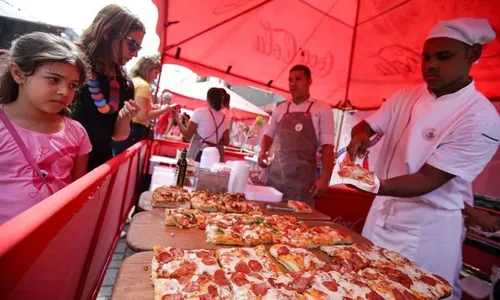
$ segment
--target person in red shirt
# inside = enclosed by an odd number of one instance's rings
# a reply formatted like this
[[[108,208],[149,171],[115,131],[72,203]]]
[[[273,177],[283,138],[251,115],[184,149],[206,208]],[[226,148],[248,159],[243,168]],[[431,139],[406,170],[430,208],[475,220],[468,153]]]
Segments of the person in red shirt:
[[[155,138],[165,138],[165,135],[169,132],[173,125],[174,118],[174,114],[171,112],[164,114],[160,116],[155,126]],[[171,94],[167,91],[165,90],[162,94],[161,99],[162,105],[165,104],[170,104],[171,98],[172,98]]]

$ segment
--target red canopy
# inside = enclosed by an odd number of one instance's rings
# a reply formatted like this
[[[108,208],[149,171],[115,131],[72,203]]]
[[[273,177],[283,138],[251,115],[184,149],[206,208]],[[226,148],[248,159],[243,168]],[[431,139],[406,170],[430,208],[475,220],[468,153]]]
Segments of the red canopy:
[[[430,28],[438,21],[460,17],[484,17],[489,19],[499,36],[500,20],[498,16],[500,1],[496,0],[221,0],[217,1],[197,0],[153,0],[159,11],[157,32],[160,37],[160,50],[163,56],[163,62],[183,65],[202,75],[213,75],[232,83],[264,87],[288,97],[287,71],[295,64],[306,64],[311,68],[313,75],[312,96],[334,105],[348,98],[357,109],[371,109],[379,107],[382,101],[398,89],[421,81],[420,68],[420,55],[421,47]],[[500,43],[498,38],[485,47],[480,63],[474,66],[473,75],[477,82],[477,86],[488,98],[500,98]]]

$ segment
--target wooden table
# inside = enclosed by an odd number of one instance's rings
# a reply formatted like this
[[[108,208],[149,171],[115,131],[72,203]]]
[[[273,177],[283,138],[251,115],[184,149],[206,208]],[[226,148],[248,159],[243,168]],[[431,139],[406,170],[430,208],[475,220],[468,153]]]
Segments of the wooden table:
[[[221,247],[217,245],[207,244],[205,231],[197,228],[184,229],[182,228],[164,225],[164,216],[156,212],[142,212],[135,215],[134,216],[129,229],[126,240],[129,248],[137,252],[147,251],[151,251],[155,245],[168,246],[173,246],[186,249],[215,249]],[[356,243],[366,243],[367,240],[346,227],[335,223],[322,221],[306,221],[304,222],[309,226],[320,226],[327,225],[333,228],[341,230],[351,235]]]
[[[288,211],[278,210],[270,210],[265,208],[267,202],[255,201],[249,201],[259,206],[263,211],[264,215],[292,215],[297,217],[302,220],[310,220],[327,221],[331,221],[331,217],[315,209],[312,213],[296,213]],[[141,211],[151,211],[163,215],[164,215],[165,208],[152,208],[151,202],[152,192],[148,191],[141,194],[138,206]],[[279,202],[281,203],[269,203],[273,206],[278,207],[287,207],[286,203]]]
[[[151,268],[151,263],[153,255],[153,251],[148,251],[135,254],[128,257],[121,264],[112,292],[111,299],[122,300],[128,299],[141,300],[141,299],[148,300],[154,299],[154,288],[153,288],[150,276]]]
[[[122,300],[149,300],[154,299],[154,289],[150,281],[151,264],[153,253],[152,251],[146,251],[137,253],[125,259],[121,265],[114,286],[111,299]],[[201,243],[193,238],[187,238],[191,234],[187,234],[185,239],[180,239],[180,242],[174,245],[180,248],[211,248],[212,249],[217,248],[238,247],[236,246],[220,246],[210,245],[210,247],[205,243]],[[318,249],[311,250],[317,257],[326,262],[332,261],[325,253]],[[356,243],[372,243],[355,233],[350,232],[353,236]],[[186,231],[196,231],[203,232],[202,230],[196,229],[179,229]],[[282,265],[277,262],[273,257],[270,258],[276,263],[286,272]],[[266,245],[267,251],[272,245]],[[316,223],[324,224],[327,222],[317,222]],[[342,226],[332,226],[337,228]],[[137,216],[145,213],[141,213],[136,215]]]

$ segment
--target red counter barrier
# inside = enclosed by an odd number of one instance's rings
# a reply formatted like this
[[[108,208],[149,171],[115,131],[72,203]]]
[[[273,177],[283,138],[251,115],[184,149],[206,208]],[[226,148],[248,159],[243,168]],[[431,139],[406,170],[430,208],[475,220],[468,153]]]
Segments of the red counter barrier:
[[[133,146],[126,151],[40,203],[0,226],[0,294],[2,299],[92,299],[96,297],[114,248],[129,212],[137,197],[137,188],[142,168],[146,158],[147,142],[143,141]]]
[[[333,221],[347,227],[360,234],[363,227],[371,205],[374,199],[374,195],[357,191],[341,185],[329,187],[324,197],[317,200],[315,204],[315,208],[331,217]]]

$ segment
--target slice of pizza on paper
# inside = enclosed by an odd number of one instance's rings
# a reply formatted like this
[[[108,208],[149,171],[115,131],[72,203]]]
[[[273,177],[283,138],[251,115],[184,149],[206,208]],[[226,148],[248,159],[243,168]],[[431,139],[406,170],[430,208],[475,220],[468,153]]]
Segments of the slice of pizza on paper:
[[[364,158],[363,159],[357,158],[355,163],[350,161],[348,154],[346,154],[345,159],[335,165],[330,183],[332,185],[336,185],[343,184],[356,186],[358,188],[365,191],[376,194],[380,187],[380,182],[376,175],[372,172],[362,166]]]

